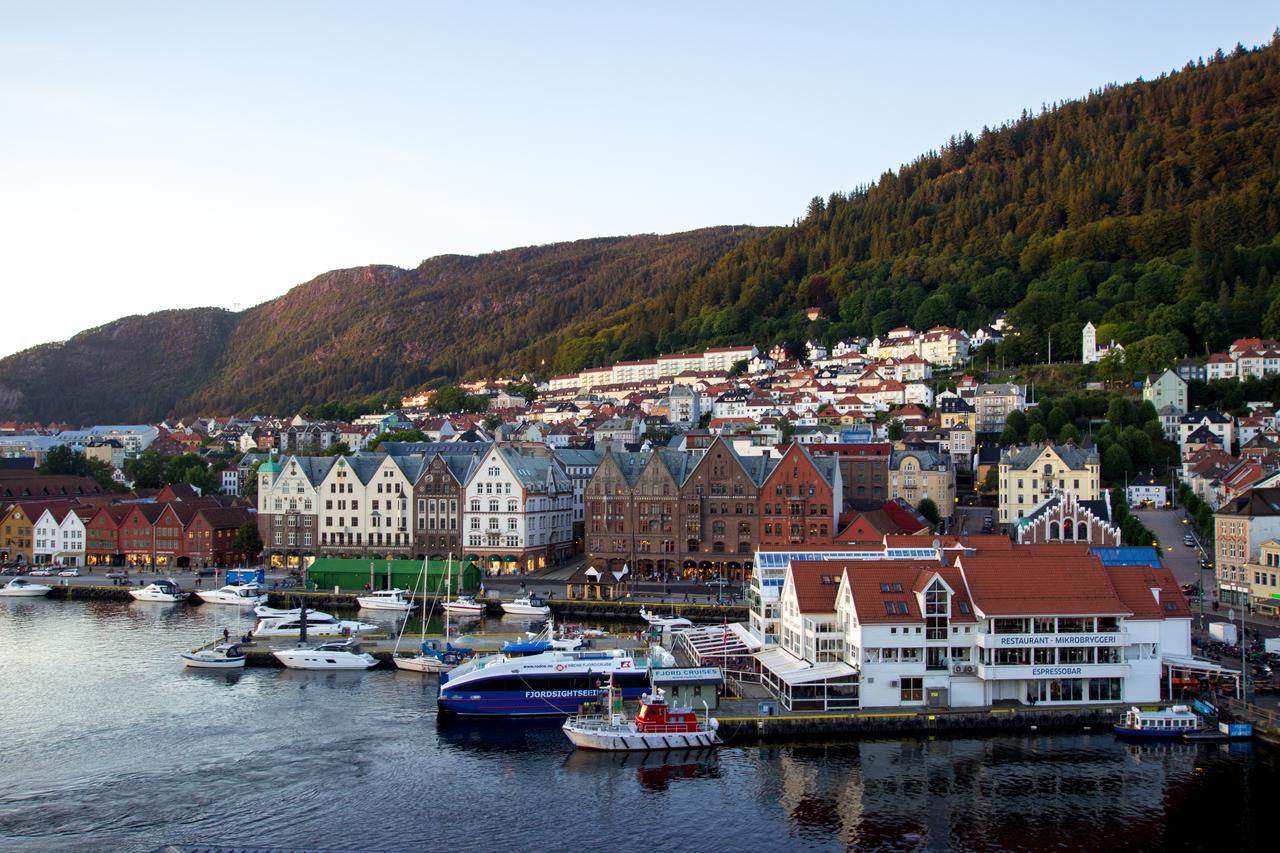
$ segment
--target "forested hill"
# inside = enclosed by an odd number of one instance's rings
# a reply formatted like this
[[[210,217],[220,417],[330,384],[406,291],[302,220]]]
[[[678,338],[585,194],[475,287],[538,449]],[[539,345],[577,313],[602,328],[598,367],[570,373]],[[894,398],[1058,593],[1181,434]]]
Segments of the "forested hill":
[[[1146,341],[1133,352],[1136,363],[1219,348],[1234,335],[1280,335],[1280,242],[1280,39],[1266,47],[1218,55],[1156,79],[1109,87],[975,135],[963,134],[869,186],[811,201],[807,215],[793,227],[780,228],[731,252],[693,286],[674,290],[598,322],[582,323],[567,331],[555,367],[560,371],[629,356],[731,342],[875,335],[905,322],[922,329],[941,322],[973,329],[1004,308],[1024,334],[1005,343],[1007,361],[1042,358],[1051,332],[1055,357],[1078,357],[1083,322],[1099,324],[1099,340]],[[820,305],[826,319],[809,324],[802,311]]]
[[[328,273],[239,315],[192,314],[193,336],[162,322],[163,345],[142,350],[150,318],[130,318],[76,338],[0,360],[0,417],[114,420],[203,412],[291,411],[305,403],[400,391],[458,376],[515,371],[545,374],[718,344],[873,335],[907,322],[919,328],[944,323],[974,329],[1005,309],[1022,333],[1001,345],[1008,364],[1042,359],[1051,334],[1055,358],[1078,357],[1081,325],[1091,319],[1101,340],[1121,340],[1136,371],[1219,348],[1237,335],[1280,334],[1280,38],[1266,47],[1221,54],[1150,81],[1111,86],[975,135],[963,134],[870,185],[812,200],[806,215],[792,226],[772,229],[717,228],[674,235],[595,239],[467,257],[434,257],[413,270],[376,266]],[[823,318],[810,323],[803,310],[820,306]],[[134,349],[98,346],[104,338]]]

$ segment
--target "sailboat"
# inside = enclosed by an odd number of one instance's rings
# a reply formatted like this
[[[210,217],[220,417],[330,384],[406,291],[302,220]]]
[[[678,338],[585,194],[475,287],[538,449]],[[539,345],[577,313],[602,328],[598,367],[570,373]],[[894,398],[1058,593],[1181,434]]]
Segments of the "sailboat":
[[[452,589],[452,554],[450,553],[447,568],[445,588],[446,604],[443,608],[445,615],[443,649],[439,642],[424,639],[417,654],[403,656],[397,653],[393,654],[393,661],[398,669],[420,672],[445,672],[459,665],[473,650],[467,649],[454,649],[448,641],[450,611],[447,605],[448,595]],[[427,572],[427,562],[424,558],[422,574],[424,591],[425,591]],[[433,599],[431,609],[424,618],[424,629],[434,609],[436,599]]]

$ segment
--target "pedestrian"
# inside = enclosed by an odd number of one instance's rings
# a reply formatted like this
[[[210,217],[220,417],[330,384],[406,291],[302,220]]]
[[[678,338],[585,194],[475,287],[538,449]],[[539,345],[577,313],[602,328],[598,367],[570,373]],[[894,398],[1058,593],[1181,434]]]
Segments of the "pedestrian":
[[[224,626],[222,633],[223,633],[224,641],[225,642],[229,640],[229,629]]]

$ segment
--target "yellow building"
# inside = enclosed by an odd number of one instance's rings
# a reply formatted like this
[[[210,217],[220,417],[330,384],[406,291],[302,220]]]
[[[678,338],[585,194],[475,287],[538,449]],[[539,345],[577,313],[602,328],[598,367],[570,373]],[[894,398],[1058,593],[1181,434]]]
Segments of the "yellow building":
[[[999,522],[1008,524],[1028,515],[1056,492],[1073,494],[1078,501],[1093,501],[1101,498],[1099,455],[1095,448],[1081,448],[1071,444],[1060,446],[1048,443],[1037,446],[1013,446],[1003,451],[999,464]]]
[[[5,508],[0,520],[0,563],[9,563],[17,561],[30,565],[33,560],[33,526],[35,521],[22,503],[14,503]]]
[[[1260,544],[1258,562],[1245,563],[1246,576],[1251,575],[1250,595],[1256,610],[1274,616],[1280,611],[1280,540],[1271,539]]]
[[[945,519],[952,516],[955,502],[955,470],[949,458],[932,450],[904,450],[894,449],[891,453],[889,469],[890,479],[890,497],[902,499],[912,506],[916,506],[925,498],[931,499],[938,509],[939,517]]]

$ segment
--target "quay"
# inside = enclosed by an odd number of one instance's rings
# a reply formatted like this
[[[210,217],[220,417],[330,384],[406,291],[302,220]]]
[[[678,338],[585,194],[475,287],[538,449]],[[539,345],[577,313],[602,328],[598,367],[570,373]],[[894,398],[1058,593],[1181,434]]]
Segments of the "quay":
[[[727,743],[741,743],[761,741],[899,736],[936,736],[983,733],[1082,730],[1109,734],[1128,706],[1113,705],[1066,708],[1000,707],[957,710],[945,709],[871,709],[848,712],[761,714],[757,700],[730,699],[722,702],[716,716],[721,737]],[[762,703],[773,707],[773,702]]]
[[[646,607],[665,615],[672,613],[695,622],[744,621],[749,617],[746,605],[725,605],[690,603],[661,604],[631,601],[606,601],[546,598],[545,602],[557,618],[568,616],[606,622],[631,621],[644,624],[639,609]],[[279,608],[296,607],[304,600],[309,609],[355,610],[360,607],[356,599],[364,592],[304,591],[298,590],[268,590],[270,606]],[[139,587],[126,585],[103,585],[70,584],[55,585],[49,598],[132,602],[129,590]],[[487,605],[487,616],[502,616],[501,599],[478,599]],[[432,601],[440,601],[436,595],[405,595],[428,609]],[[187,601],[191,606],[204,603],[194,595]]]

